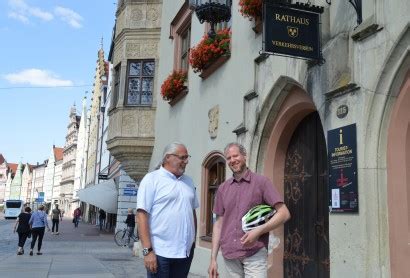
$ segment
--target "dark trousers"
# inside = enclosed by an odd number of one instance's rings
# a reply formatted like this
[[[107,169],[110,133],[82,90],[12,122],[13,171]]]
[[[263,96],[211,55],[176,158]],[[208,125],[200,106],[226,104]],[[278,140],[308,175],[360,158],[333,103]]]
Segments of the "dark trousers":
[[[18,234],[19,238],[18,246],[23,248],[25,244],[27,238],[30,232],[26,232],[22,233],[19,232]]]
[[[59,226],[59,219],[52,219],[52,232],[54,232],[54,228],[56,229],[55,231],[58,232]]]
[[[100,218],[99,221],[100,230],[102,230],[104,226],[105,222],[105,218]]]
[[[79,221],[79,216],[75,216],[74,218],[74,222],[72,223],[74,223],[74,227],[78,227]]]
[[[194,254],[194,244],[191,249],[190,254],[188,258],[168,258],[162,257],[157,255],[157,273],[152,273],[147,269],[147,278],[172,278],[176,277],[181,278],[186,278],[188,275]]]
[[[36,243],[37,237],[38,239],[38,241],[37,248],[39,252],[41,250],[43,237],[44,237],[45,227],[38,227],[36,228],[32,228],[32,236],[31,249],[33,249]]]

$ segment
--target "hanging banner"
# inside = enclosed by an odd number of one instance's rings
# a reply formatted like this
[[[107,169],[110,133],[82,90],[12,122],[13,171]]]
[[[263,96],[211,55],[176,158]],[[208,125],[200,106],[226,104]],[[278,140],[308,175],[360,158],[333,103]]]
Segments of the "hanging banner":
[[[329,199],[331,212],[358,212],[358,194],[357,171],[357,159],[356,124],[350,125],[328,131],[328,159],[329,181]]]
[[[283,6],[270,3],[264,3],[264,14],[265,18],[264,23],[264,51],[270,53],[315,60],[321,60],[320,30],[319,26],[320,20],[320,13],[323,12],[323,8],[319,7],[308,10],[296,9],[294,5]]]

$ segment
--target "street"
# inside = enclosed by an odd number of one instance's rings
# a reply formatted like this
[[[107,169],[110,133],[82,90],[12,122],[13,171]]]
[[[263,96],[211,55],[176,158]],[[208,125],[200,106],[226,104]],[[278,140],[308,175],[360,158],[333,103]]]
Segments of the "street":
[[[80,222],[79,227],[75,229],[71,222],[71,218],[64,218],[60,225],[60,235],[54,235],[47,231],[44,237],[42,250],[43,256],[36,255],[36,248],[33,256],[29,256],[29,252],[31,239],[28,239],[24,248],[25,252],[22,256],[16,256],[18,235],[13,233],[14,219],[5,220],[2,213],[0,213],[0,233],[2,236],[0,239],[0,277],[22,277],[22,278],[33,277],[146,277],[146,271],[142,259],[132,256],[132,252],[131,248],[117,246],[114,241],[112,233],[100,232],[97,226],[87,224]],[[193,274],[188,277],[198,277]],[[49,223],[51,229],[51,221]]]

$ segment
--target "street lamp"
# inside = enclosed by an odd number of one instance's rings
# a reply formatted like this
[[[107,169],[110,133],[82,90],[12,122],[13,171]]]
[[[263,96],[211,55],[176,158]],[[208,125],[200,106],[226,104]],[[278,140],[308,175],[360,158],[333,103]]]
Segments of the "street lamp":
[[[215,32],[214,25],[220,22],[229,21],[231,17],[231,0],[189,0],[189,2],[191,9],[195,10],[197,16],[201,24],[204,22],[210,23],[210,29],[208,33],[209,37],[215,37],[216,33]]]

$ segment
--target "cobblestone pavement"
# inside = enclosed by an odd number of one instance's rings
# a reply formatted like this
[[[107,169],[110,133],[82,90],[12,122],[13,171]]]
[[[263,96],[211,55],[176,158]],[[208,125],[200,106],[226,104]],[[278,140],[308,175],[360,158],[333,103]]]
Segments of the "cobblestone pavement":
[[[42,252],[43,252],[42,260],[50,259],[51,263],[57,264],[60,262],[58,273],[65,271],[69,273],[70,269],[75,269],[77,265],[82,263],[74,258],[85,257],[90,256],[97,261],[100,262],[107,273],[111,273],[113,277],[123,278],[130,277],[146,277],[146,271],[141,258],[133,256],[131,248],[125,247],[120,247],[115,244],[112,233],[104,232],[100,232],[98,227],[80,222],[79,227],[74,228],[70,218],[65,218],[60,224],[60,235],[54,235],[50,232],[46,232],[43,242]],[[22,257],[16,255],[18,236],[12,231],[15,220],[4,220],[3,216],[0,212],[0,233],[2,236],[0,239],[0,265],[10,261],[22,260],[22,269],[26,266],[30,267],[30,264],[24,264],[23,262],[29,259],[28,253],[29,249],[30,239],[26,242],[25,248],[25,253]],[[190,273],[189,278],[198,278],[202,277]],[[43,277],[55,277],[50,274]],[[12,276],[15,277],[29,277],[27,276]],[[31,258],[40,258],[35,255]],[[95,277],[99,277],[96,273]],[[90,273],[93,273],[91,268]]]

